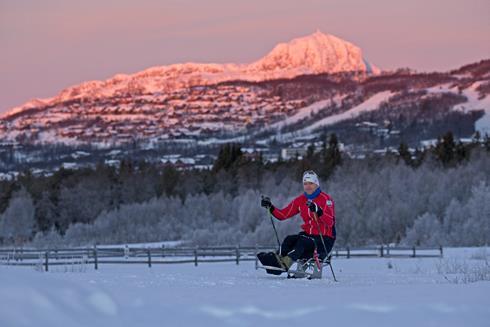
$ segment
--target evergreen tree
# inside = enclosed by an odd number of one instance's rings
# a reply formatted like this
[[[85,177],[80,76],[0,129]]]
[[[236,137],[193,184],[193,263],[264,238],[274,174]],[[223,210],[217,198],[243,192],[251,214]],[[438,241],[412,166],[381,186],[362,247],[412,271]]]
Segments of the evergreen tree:
[[[328,179],[331,175],[336,167],[342,163],[342,160],[337,137],[333,132],[330,137],[328,142],[328,146],[325,152],[323,159],[323,164],[320,170],[320,176],[324,179]]]
[[[445,166],[449,166],[453,161],[455,157],[455,150],[456,146],[452,132],[447,132],[443,137],[439,139],[434,151],[437,159]]]
[[[463,161],[464,160],[469,160],[469,152],[470,154],[469,147],[471,145],[465,146],[463,143],[459,142],[456,147],[455,150],[455,159],[459,162]]]
[[[40,231],[48,231],[54,224],[57,219],[56,216],[56,206],[48,191],[44,191],[41,197],[35,204],[36,209],[35,214],[38,227]]]
[[[306,159],[310,161],[313,160],[314,155],[315,151],[315,147],[313,143],[312,143],[307,147],[306,158]]]
[[[412,157],[407,144],[403,142],[401,142],[398,149],[399,157],[404,160],[405,164],[408,165],[412,165]]]
[[[165,195],[170,196],[175,196],[174,191],[180,179],[180,174],[173,165],[168,164],[164,166],[160,179],[160,182],[157,188],[157,194]]]
[[[217,172],[222,169],[228,170],[237,162],[241,159],[242,155],[241,146],[240,144],[230,143],[232,144],[227,144],[221,147],[217,158],[213,166],[213,172]]]

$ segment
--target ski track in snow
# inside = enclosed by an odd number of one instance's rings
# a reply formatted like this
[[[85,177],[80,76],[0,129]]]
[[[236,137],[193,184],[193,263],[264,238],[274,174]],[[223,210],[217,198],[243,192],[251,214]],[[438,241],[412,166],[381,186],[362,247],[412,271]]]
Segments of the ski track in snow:
[[[262,270],[254,270],[254,262],[230,263],[204,263],[195,268],[192,264],[168,265],[153,265],[152,269],[144,265],[100,265],[98,272],[88,265],[85,272],[64,273],[62,268],[53,266],[50,272],[39,272],[27,267],[0,266],[0,297],[5,305],[0,306],[0,326],[106,326],[266,326],[275,325],[296,326],[307,322],[313,324],[319,323],[337,326],[446,326],[487,326],[490,318],[490,282],[482,281],[466,284],[451,283],[437,270],[442,260],[437,258],[334,258],[333,265],[339,282],[335,284],[327,268],[322,280],[287,279],[283,276],[268,275]],[[470,265],[483,262],[470,257],[479,248],[458,249],[446,249],[443,261],[462,260]],[[388,268],[389,261],[393,268]]]

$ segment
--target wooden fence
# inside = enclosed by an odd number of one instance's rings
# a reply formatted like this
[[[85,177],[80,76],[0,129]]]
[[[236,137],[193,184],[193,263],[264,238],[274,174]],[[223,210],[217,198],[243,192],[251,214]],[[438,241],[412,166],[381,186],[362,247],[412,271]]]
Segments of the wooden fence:
[[[275,247],[261,246],[250,247],[230,246],[204,247],[131,247],[127,246],[121,247],[99,247],[95,246],[90,248],[68,248],[46,249],[18,248],[0,248],[0,264],[4,265],[27,266],[37,266],[48,272],[50,266],[71,265],[92,265],[97,270],[102,264],[144,264],[151,268],[152,265],[167,264],[192,263],[197,267],[199,263],[234,262],[238,265],[242,261],[255,261],[256,269],[258,265],[256,254],[262,251],[274,251]],[[375,247],[335,247],[333,251],[333,257],[344,258],[376,257],[399,258],[443,257],[443,248],[415,247],[399,247],[377,246]]]

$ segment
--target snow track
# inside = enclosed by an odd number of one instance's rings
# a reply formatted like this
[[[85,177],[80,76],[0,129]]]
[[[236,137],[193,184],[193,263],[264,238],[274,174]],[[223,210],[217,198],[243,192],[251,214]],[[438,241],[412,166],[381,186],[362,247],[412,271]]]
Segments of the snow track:
[[[90,268],[80,273],[64,273],[61,269],[48,272],[38,272],[31,268],[0,266],[0,297],[4,305],[0,306],[0,326],[106,326],[269,326],[273,325],[296,326],[306,323],[339,326],[488,326],[490,315],[490,281],[464,282],[460,268],[484,267],[485,260],[481,258],[482,249],[445,249],[445,259],[431,258],[417,259],[334,259],[333,263],[339,282],[335,284],[327,270],[322,280],[289,280],[284,277],[268,275],[262,270],[255,270],[253,262],[237,264],[229,263],[202,264],[197,267],[190,265],[161,265],[150,268],[139,266],[103,265],[96,271]]]

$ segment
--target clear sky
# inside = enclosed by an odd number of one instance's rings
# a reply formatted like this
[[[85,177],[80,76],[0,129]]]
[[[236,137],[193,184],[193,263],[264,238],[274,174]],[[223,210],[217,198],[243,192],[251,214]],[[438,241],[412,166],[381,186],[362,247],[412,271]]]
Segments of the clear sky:
[[[310,34],[317,30],[337,36],[358,45],[370,62],[384,69],[407,67],[426,71],[447,70],[490,57],[490,0],[245,0],[81,0],[0,0],[0,113],[34,98],[52,97],[65,87],[88,80],[105,79],[117,73],[132,73],[153,66],[191,61],[198,62],[224,62],[247,63],[262,57],[277,43]]]

